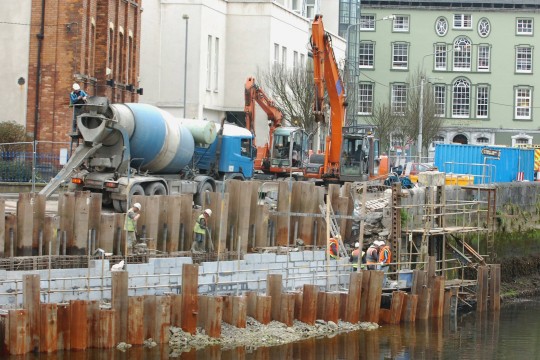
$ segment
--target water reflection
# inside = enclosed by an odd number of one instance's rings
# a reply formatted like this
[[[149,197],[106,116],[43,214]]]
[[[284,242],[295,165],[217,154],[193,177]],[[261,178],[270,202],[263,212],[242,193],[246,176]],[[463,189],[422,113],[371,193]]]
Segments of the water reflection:
[[[242,360],[291,359],[312,360],[357,359],[395,359],[399,360],[412,359],[416,360],[447,359],[540,359],[540,301],[536,300],[512,304],[504,306],[500,313],[471,313],[460,317],[453,321],[449,319],[436,319],[398,326],[386,325],[375,331],[358,331],[327,338],[308,339],[300,342],[268,348],[223,350],[218,346],[183,353],[177,358],[185,360],[206,359]],[[66,352],[48,355],[44,354],[36,355],[30,354],[18,357],[11,356],[9,360],[35,359],[58,360],[128,360],[169,359],[169,350],[167,346],[152,349],[134,348],[125,353],[114,350],[94,350],[75,352]]]

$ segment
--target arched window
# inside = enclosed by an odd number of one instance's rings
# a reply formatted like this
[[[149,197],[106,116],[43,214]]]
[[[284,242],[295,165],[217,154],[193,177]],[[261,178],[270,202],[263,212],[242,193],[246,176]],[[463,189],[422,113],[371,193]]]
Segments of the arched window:
[[[470,84],[468,80],[461,78],[456,80],[453,84],[452,91],[452,117],[457,118],[468,118],[470,115]]]
[[[453,71],[471,71],[471,49],[472,45],[470,40],[465,37],[458,37],[454,42],[453,63]]]
[[[445,138],[443,136],[439,135],[432,138],[431,148],[434,149],[437,144],[444,144]]]
[[[527,134],[523,133],[518,133],[520,134],[514,135],[511,137],[512,141],[512,146],[514,147],[518,145],[531,145],[532,143],[533,137]]]
[[[479,144],[487,144],[489,143],[489,139],[488,138],[484,136],[481,136],[477,138],[476,141]]]
[[[467,144],[468,144],[468,139],[465,135],[461,134],[456,134],[458,135],[455,135],[452,141],[454,142],[452,143]]]

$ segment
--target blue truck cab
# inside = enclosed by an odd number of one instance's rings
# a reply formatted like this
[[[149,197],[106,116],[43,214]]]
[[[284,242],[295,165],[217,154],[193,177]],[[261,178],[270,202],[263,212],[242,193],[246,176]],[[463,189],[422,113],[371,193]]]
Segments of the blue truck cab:
[[[193,159],[195,166],[203,173],[211,173],[215,166],[216,160],[218,161],[218,169],[221,179],[250,179],[253,175],[253,162],[256,155],[256,151],[253,145],[253,135],[248,129],[225,123],[221,139],[219,135],[213,143],[207,147],[196,145]],[[220,146],[219,158],[217,151],[218,146]],[[218,132],[220,125],[216,124]]]

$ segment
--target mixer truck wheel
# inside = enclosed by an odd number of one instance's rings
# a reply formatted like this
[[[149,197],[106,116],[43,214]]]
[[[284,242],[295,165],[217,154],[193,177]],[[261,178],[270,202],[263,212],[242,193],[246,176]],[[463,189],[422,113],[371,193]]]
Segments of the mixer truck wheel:
[[[125,212],[125,201],[117,200],[113,199],[113,207],[116,213],[121,213]]]
[[[213,192],[214,190],[212,184],[208,182],[206,182],[201,186],[199,191],[198,192],[195,197],[195,204],[201,206],[201,208],[204,204],[205,194],[207,192]]]
[[[122,200],[113,200],[113,206],[116,212],[127,212],[128,209],[127,202]],[[135,195],[145,195],[144,190],[142,186],[138,184],[136,184],[131,187],[129,194],[129,199],[130,199]]]
[[[167,190],[165,186],[161,183],[157,182],[154,182],[147,186],[145,190],[145,194],[148,196],[157,195],[167,195]]]

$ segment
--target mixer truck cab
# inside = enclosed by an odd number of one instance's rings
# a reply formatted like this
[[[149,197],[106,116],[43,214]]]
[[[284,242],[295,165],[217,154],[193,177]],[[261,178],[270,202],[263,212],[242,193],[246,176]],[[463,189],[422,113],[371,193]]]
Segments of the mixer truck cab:
[[[252,145],[252,133],[227,127],[218,138],[215,123],[203,120],[185,119],[177,119],[170,114],[152,105],[135,103],[119,104],[109,104],[108,99],[103,97],[93,97],[83,108],[82,114],[77,117],[77,126],[82,140],[64,168],[39,193],[49,197],[62,183],[70,182],[70,190],[85,190],[102,194],[103,205],[112,205],[117,212],[125,212],[132,195],[164,195],[180,193],[193,194],[195,204],[202,204],[204,193],[216,190],[220,180],[231,178],[245,179],[251,177],[253,170],[253,155],[242,150],[242,145]]]
[[[224,124],[222,134],[219,133],[220,124],[215,124],[216,130],[219,134],[214,142],[208,146],[196,145],[194,157],[193,161],[201,172],[207,174],[212,174],[216,167],[218,173],[215,177],[220,180],[234,179],[243,180],[253,177],[253,162],[256,155],[256,150],[253,146],[253,134],[247,129],[231,124]]]

